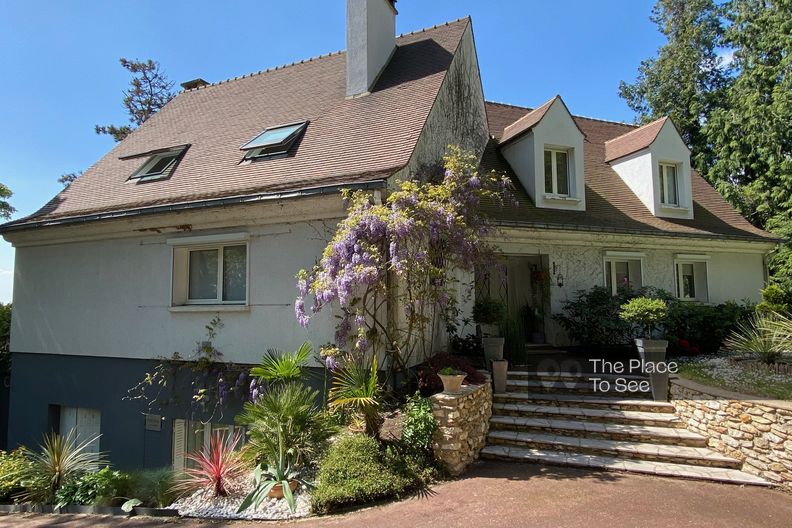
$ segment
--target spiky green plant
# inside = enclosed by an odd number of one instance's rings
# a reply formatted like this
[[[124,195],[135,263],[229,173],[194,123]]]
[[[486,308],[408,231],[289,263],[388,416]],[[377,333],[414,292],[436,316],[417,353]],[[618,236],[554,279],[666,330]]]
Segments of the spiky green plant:
[[[785,351],[792,349],[792,321],[785,317],[774,312],[759,311],[746,323],[739,323],[736,330],[726,339],[726,344],[729,349],[738,352],[751,354],[761,362],[771,364],[776,362],[782,358]]]
[[[280,453],[279,438],[283,438],[286,446],[293,451],[294,462],[299,465],[314,461],[323,450],[327,441],[337,430],[328,417],[315,406],[319,396],[317,391],[296,382],[290,382],[272,387],[263,395],[255,401],[246,403],[237,418],[237,423],[248,428],[248,442],[243,450],[246,455],[257,463],[261,462],[274,464]]]
[[[347,409],[364,420],[366,434],[377,437],[382,423],[380,412],[382,401],[382,393],[378,378],[377,358],[374,353],[369,367],[359,361],[346,361],[344,367],[336,373],[329,394],[329,400],[328,404],[331,409]]]
[[[23,502],[38,504],[52,504],[55,499],[57,491],[67,482],[91,471],[97,471],[102,466],[107,464],[105,453],[88,451],[88,447],[100,436],[92,437],[78,443],[73,430],[65,436],[52,432],[44,435],[42,444],[37,452],[24,447],[24,452],[30,463],[25,470],[22,482],[25,489],[19,497]]]
[[[273,349],[268,349],[266,353],[263,357],[259,366],[252,368],[250,372],[252,376],[257,377],[266,381],[271,384],[285,383],[299,381],[302,377],[303,373],[303,369],[306,365],[312,353],[312,348],[310,343],[306,341],[295,351],[286,353],[282,353]]]

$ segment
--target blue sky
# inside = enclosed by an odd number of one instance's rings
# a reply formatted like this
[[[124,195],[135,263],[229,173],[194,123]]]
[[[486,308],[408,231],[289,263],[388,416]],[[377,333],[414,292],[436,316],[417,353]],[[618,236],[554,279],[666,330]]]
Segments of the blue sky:
[[[112,138],[94,135],[94,125],[127,122],[120,100],[130,77],[118,64],[119,57],[157,60],[175,83],[199,77],[213,82],[345,48],[345,0],[173,1],[28,1],[4,2],[0,26],[0,101],[4,102],[0,122],[0,181],[12,189],[15,218],[35,211],[60,190],[59,175],[87,168],[113,146]],[[654,54],[664,39],[648,19],[653,1],[642,0],[578,1],[474,0],[398,0],[397,33],[409,32],[471,14],[487,99],[535,107],[559,92],[575,114],[632,122],[633,115],[616,94],[620,79],[633,80],[639,61]],[[0,240],[0,303],[12,300],[13,247]]]

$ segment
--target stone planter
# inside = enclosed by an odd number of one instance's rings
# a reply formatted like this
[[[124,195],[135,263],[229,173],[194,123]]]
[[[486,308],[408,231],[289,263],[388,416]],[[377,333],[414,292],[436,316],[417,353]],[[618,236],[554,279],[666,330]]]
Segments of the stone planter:
[[[466,376],[465,374],[455,375],[448,375],[438,374],[443,384],[444,389],[442,393],[449,394],[459,394],[461,391],[461,387],[464,380]]]
[[[486,365],[488,368],[491,361],[498,361],[503,359],[503,351],[505,340],[503,337],[482,337],[482,347],[484,351]]]
[[[283,499],[284,495],[282,484],[279,483],[274,485],[268,493],[268,497],[278,499]],[[294,493],[299,485],[298,481],[294,480],[289,480],[289,488],[292,493]]]
[[[508,367],[508,360],[496,360],[492,362],[493,384],[495,393],[505,393],[506,391]]]
[[[634,340],[641,360],[646,363],[663,363],[666,359],[666,352],[669,341],[640,338]],[[666,372],[658,373],[654,372],[649,374],[649,378],[654,401],[668,401],[669,385],[669,374]]]

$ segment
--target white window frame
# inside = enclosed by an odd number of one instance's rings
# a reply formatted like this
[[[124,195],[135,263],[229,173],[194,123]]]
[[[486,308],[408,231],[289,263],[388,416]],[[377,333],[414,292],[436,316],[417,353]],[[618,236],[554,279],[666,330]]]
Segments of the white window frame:
[[[232,234],[200,236],[168,240],[167,244],[173,246],[171,262],[171,308],[186,307],[247,307],[250,296],[250,251],[249,236],[246,232]],[[218,250],[218,260],[217,297],[213,299],[189,299],[189,271],[190,252],[202,250]],[[245,263],[245,272],[246,276],[244,300],[237,300],[229,301],[223,300],[223,253],[224,247],[244,246],[246,258]],[[176,290],[181,292],[178,296]]]
[[[542,186],[546,194],[556,197],[570,197],[574,196],[573,189],[573,176],[571,171],[572,149],[566,149],[555,147],[551,147],[545,146],[543,150],[542,161],[543,172],[542,177]],[[558,193],[558,181],[556,157],[558,153],[565,153],[567,162],[567,193]],[[544,161],[544,157],[547,152],[551,152],[551,180],[552,192],[548,192],[545,185],[546,175],[544,172],[545,168]]]
[[[658,166],[659,174],[659,183],[661,190],[661,205],[669,207],[681,207],[680,184],[680,179],[681,165],[678,163],[664,161],[660,161]],[[675,180],[674,193],[677,202],[669,202],[669,191],[671,187],[669,184],[667,176],[667,169],[674,167]]]
[[[139,182],[143,182],[165,178],[168,173],[178,161],[184,149],[180,150],[162,152],[151,156],[144,164],[129,177],[128,180],[135,180]],[[168,157],[172,158],[168,164],[161,170],[155,173],[147,174],[149,170],[161,160]]]
[[[709,255],[676,255],[674,262],[674,269],[676,296],[679,300],[691,302],[709,303],[710,292],[709,275]],[[700,285],[693,283],[697,293],[696,297],[682,297],[682,264],[690,264],[694,265],[694,281],[696,280],[695,273],[695,264],[704,264],[704,288],[708,294],[705,299],[698,293],[703,290],[698,286]]]
[[[203,432],[202,445],[199,449],[209,449],[212,437],[213,429],[225,428],[229,429],[231,435],[240,433],[241,440],[237,447],[238,450],[246,443],[246,427],[230,424],[210,423],[206,423],[195,420],[174,419],[172,430],[172,465],[174,470],[178,472],[182,471],[187,467],[186,450],[187,436],[191,434],[190,429],[200,423],[203,425]]]
[[[607,251],[603,259],[603,286],[607,288],[608,284],[608,263],[610,263],[611,294],[615,296],[618,292],[618,285],[616,279],[615,262],[621,262],[638,261],[640,266],[641,284],[638,288],[645,286],[644,259],[645,255],[641,253],[614,251]]]

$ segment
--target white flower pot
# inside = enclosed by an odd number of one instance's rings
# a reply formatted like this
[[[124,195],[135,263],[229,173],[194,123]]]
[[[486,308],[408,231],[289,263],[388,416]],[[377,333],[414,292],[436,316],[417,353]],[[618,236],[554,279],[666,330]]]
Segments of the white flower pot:
[[[647,363],[663,363],[666,359],[666,353],[668,344],[668,340],[657,340],[640,338],[634,340],[642,362]],[[657,373],[652,371],[649,375],[653,399],[656,401],[667,401],[669,390],[669,376],[667,372]]]
[[[491,361],[503,360],[503,351],[505,340],[503,337],[482,337],[482,347],[484,351],[485,361],[488,368]]]
[[[448,375],[438,374],[443,384],[444,389],[443,392],[447,394],[459,394],[461,391],[461,386],[466,376],[465,374],[457,375]]]

